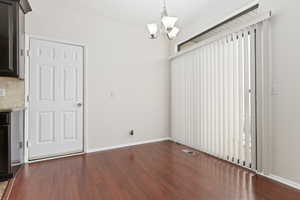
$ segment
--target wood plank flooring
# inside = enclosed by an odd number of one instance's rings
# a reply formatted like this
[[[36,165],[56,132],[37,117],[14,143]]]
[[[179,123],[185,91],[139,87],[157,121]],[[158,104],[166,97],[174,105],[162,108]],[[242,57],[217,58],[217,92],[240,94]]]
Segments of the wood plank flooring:
[[[181,152],[184,146],[178,145],[172,142],[160,142],[90,154],[86,155],[32,164],[24,168],[16,179],[15,184],[9,200],[300,200],[300,192],[296,190],[254,174],[249,171],[201,153],[196,156],[189,156]]]

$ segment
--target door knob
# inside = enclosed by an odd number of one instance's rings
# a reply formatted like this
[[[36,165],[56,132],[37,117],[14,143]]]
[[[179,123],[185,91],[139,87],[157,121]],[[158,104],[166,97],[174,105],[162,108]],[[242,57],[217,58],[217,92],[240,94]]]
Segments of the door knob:
[[[78,108],[79,107],[82,107],[82,103],[77,103]]]

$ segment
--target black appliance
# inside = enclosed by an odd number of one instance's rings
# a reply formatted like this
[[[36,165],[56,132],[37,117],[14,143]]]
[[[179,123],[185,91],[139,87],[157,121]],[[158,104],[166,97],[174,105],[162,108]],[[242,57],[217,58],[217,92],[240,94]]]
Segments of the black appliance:
[[[0,113],[0,181],[4,181],[9,179],[13,177],[17,172],[19,168],[23,166],[24,162],[24,131],[23,120],[24,118],[22,110],[17,112],[10,112]]]

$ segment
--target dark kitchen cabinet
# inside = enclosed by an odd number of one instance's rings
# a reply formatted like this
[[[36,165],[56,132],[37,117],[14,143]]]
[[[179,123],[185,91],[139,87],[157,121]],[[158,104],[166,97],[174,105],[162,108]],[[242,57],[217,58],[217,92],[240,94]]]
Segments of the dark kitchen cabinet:
[[[4,76],[15,77],[22,79],[24,78],[25,56],[25,14],[31,11],[31,8],[27,0],[0,0],[0,76]]]

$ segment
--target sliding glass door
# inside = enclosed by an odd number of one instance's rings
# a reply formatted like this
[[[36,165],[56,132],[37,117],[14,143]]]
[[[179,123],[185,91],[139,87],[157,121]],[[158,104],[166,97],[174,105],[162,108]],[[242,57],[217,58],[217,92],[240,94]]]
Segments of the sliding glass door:
[[[235,163],[248,168],[256,169],[256,106],[255,102],[256,96],[255,86],[256,62],[255,50],[256,34],[256,27],[253,26],[206,44],[192,51],[183,54],[175,58],[171,61],[172,75],[172,136],[175,141],[192,147],[218,157]]]

